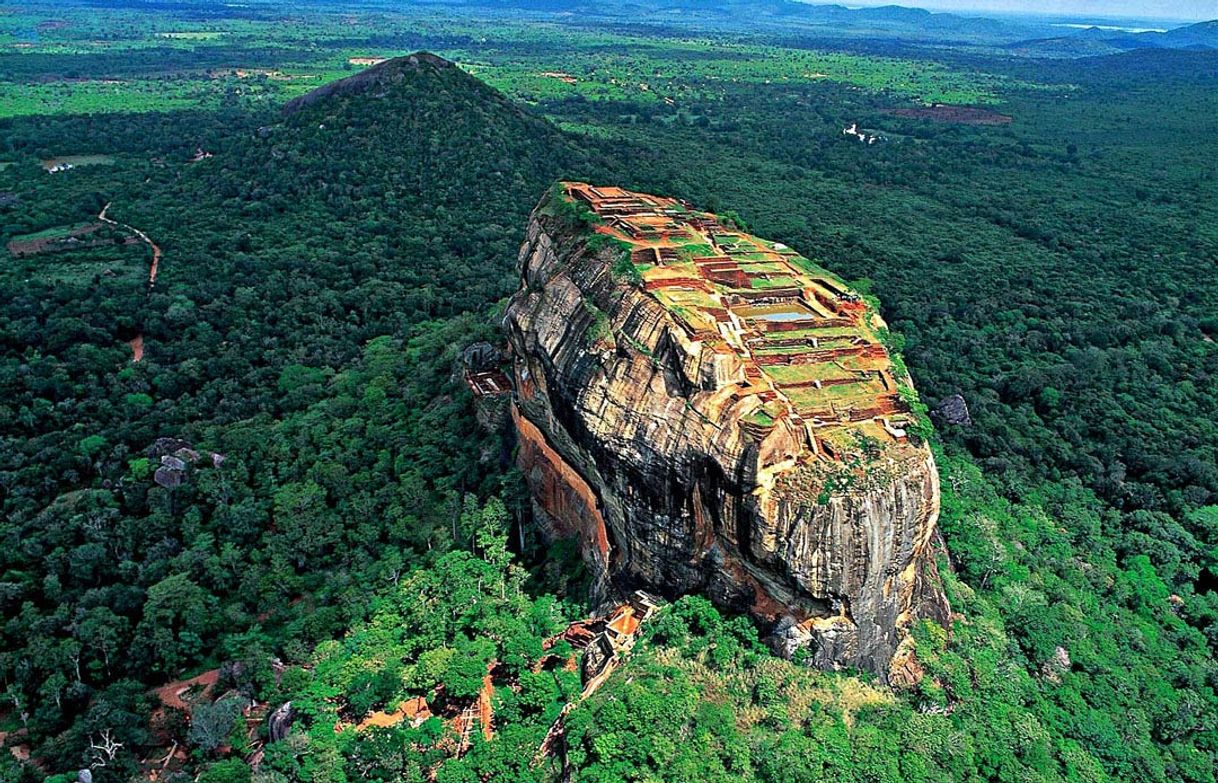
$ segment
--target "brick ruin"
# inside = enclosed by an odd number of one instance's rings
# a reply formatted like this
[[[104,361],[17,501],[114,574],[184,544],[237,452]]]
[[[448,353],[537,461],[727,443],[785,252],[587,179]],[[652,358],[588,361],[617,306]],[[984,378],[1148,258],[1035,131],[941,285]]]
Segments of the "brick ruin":
[[[670,311],[689,337],[716,352],[734,354],[743,366],[743,382],[737,383],[736,399],[752,398],[757,402],[743,422],[761,436],[784,418],[806,433],[811,454],[838,461],[867,442],[906,443],[911,411],[900,395],[891,360],[879,337],[884,324],[870,307],[841,281],[784,245],[761,240],[679,200],[580,183],[563,183],[567,197],[584,206],[596,216],[594,231],[622,242],[646,292]]]

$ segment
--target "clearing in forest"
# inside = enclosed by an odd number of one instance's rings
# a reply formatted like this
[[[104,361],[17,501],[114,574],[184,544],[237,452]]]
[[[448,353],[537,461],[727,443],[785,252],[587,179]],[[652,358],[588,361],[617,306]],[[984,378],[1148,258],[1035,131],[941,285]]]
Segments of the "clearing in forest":
[[[91,155],[71,155],[57,156],[41,161],[42,168],[50,173],[56,173],[83,166],[98,165],[110,165],[114,163],[114,157],[107,155],[93,154]]]

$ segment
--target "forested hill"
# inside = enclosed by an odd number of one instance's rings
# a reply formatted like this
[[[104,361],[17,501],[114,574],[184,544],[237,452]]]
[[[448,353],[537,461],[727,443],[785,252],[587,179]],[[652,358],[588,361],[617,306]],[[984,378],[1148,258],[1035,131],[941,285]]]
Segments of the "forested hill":
[[[389,59],[372,66],[352,76],[332,82],[294,99],[285,104],[282,111],[286,116],[320,103],[328,110],[334,110],[335,99],[375,100],[394,97],[394,87],[405,81],[417,78],[416,70],[437,71],[456,68],[455,64],[428,52],[418,52],[411,55]],[[465,86],[473,89],[474,81],[465,81]]]
[[[238,141],[223,158],[180,186],[223,217],[237,208],[248,217],[266,217],[250,237],[251,249],[270,252],[291,244],[291,229],[306,237],[324,230],[328,246],[296,273],[330,275],[339,267],[350,267],[358,289],[367,277],[364,262],[377,265],[377,279],[390,285],[379,291],[360,291],[361,306],[389,319],[402,309],[400,297],[415,297],[434,316],[482,306],[507,292],[513,284],[511,266],[527,206],[560,172],[597,169],[593,156],[544,119],[528,113],[495,90],[438,57],[423,54],[393,59],[292,101],[284,108],[282,120]],[[351,255],[333,254],[350,243]],[[238,276],[226,271],[220,279],[235,280]],[[148,219],[166,219],[162,211]]]
[[[0,566],[4,614],[0,671],[32,752],[50,770],[74,769],[86,759],[87,737],[107,727],[135,757],[155,741],[148,727],[149,687],[227,661],[252,660],[260,671],[272,655],[297,658],[368,610],[367,595],[389,577],[446,552],[464,528],[456,522],[465,492],[487,496],[500,490],[502,446],[475,431],[468,395],[450,375],[461,347],[494,334],[492,303],[514,288],[513,264],[529,206],[559,177],[604,177],[593,153],[458,69],[419,58],[384,64],[396,77],[373,94],[316,95],[287,115],[135,116],[80,122],[37,121],[39,142],[70,146],[114,126],[145,123],[145,135],[197,139],[213,156],[184,168],[140,167],[131,176],[21,179],[18,201],[5,217],[13,234],[39,229],[51,202],[66,220],[89,220],[110,200],[109,216],[147,232],[165,251],[152,292],[135,275],[56,280],[13,270],[3,280],[6,363],[0,377],[4,535]],[[180,486],[161,486],[152,477],[163,455],[193,449]],[[142,332],[145,356],[134,364],[125,340]]]

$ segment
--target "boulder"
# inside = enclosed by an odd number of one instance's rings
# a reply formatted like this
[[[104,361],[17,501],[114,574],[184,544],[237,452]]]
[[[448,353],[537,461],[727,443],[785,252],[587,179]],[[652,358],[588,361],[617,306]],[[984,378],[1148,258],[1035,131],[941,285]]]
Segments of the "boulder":
[[[972,424],[967,404],[964,398],[958,394],[953,394],[940,402],[931,412],[931,416],[935,423],[942,425],[967,426]]]
[[[287,737],[295,717],[291,700],[278,707],[268,715],[268,737],[271,742],[277,742]]]
[[[158,459],[166,455],[173,455],[182,450],[193,451],[193,444],[183,439],[170,437],[160,437],[148,448],[147,455],[151,458]]]
[[[496,369],[504,361],[503,352],[487,341],[473,343],[462,351],[460,359],[464,369],[470,372],[484,372]]]

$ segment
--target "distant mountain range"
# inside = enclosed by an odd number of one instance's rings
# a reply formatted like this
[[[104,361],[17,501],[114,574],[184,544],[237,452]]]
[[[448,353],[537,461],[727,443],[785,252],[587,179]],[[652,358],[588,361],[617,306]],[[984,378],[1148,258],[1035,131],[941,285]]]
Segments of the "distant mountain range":
[[[564,0],[441,0],[444,4],[557,13],[604,18],[628,19],[632,22],[671,25],[690,23],[773,28],[792,34],[813,34],[833,37],[897,38],[919,43],[953,43],[999,48],[1022,56],[1075,57],[1111,54],[1144,48],[1183,49],[1218,49],[1218,19],[1162,32],[1129,32],[1092,26],[1063,33],[1061,27],[1040,21],[941,13],[896,5],[856,8],[833,4],[821,5],[789,0]]]
[[[1025,40],[1011,44],[1008,48],[1015,53],[1028,56],[1063,57],[1093,56],[1118,53],[1140,49],[1218,50],[1218,19],[1181,27],[1164,32],[1150,32],[1133,33],[1096,27],[1083,28],[1061,36]]]

